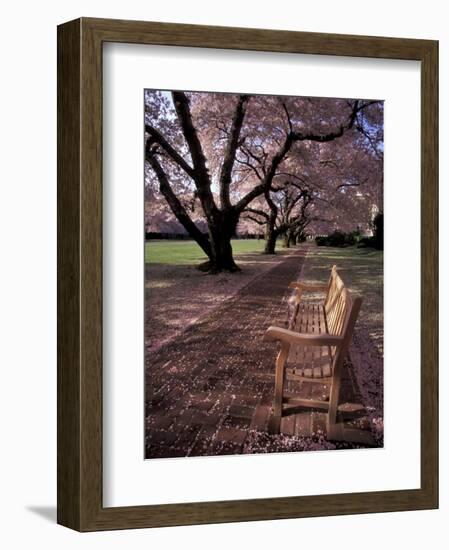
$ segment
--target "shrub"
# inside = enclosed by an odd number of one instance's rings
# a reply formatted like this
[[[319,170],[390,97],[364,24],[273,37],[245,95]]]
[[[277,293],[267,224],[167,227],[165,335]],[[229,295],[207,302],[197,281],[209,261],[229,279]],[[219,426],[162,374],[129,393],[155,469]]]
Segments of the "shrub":
[[[327,236],[320,236],[315,238],[316,244],[319,246],[342,247],[349,246],[353,246],[358,240],[360,236],[358,231],[350,233],[344,233],[337,230]]]
[[[315,236],[315,241],[317,245],[318,246],[330,246],[326,243],[328,242],[328,238],[324,236],[317,236],[316,238]]]
[[[361,237],[356,245],[360,248],[364,248],[368,247],[375,248],[375,238],[373,237]]]
[[[374,237],[373,235],[374,243],[374,247],[379,250],[383,250],[384,242],[384,230],[383,213],[379,212],[375,217],[373,221],[373,229]]]
[[[341,247],[343,247],[346,243],[346,236],[344,233],[337,230],[328,236],[328,246]]]

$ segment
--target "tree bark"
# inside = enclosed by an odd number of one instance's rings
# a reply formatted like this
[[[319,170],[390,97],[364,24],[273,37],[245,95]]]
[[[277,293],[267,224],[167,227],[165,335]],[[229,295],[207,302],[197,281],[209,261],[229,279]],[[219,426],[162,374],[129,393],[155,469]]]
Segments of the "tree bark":
[[[266,241],[264,250],[264,254],[275,254],[275,249],[277,237],[277,235],[276,231],[268,227],[267,226],[266,237]]]
[[[269,189],[267,189],[264,194],[267,203],[270,209],[270,212],[267,220],[266,237],[266,243],[264,252],[267,254],[275,254],[276,241],[279,234],[279,228],[276,227],[277,216],[278,214],[278,209],[275,203],[271,198]]]
[[[213,222],[209,224],[209,239],[211,247],[211,252],[209,264],[209,271],[216,273],[223,271],[235,272],[241,270],[234,261],[231,240],[235,235],[237,225],[239,217],[235,212],[229,210],[220,213]]]
[[[245,95],[240,95],[237,103],[232,122],[230,134],[221,169],[219,178],[220,196],[220,200],[222,208],[230,208],[231,204],[230,202],[229,189],[232,179],[232,172],[236,157],[237,149],[240,143],[240,134],[245,116],[249,96]]]

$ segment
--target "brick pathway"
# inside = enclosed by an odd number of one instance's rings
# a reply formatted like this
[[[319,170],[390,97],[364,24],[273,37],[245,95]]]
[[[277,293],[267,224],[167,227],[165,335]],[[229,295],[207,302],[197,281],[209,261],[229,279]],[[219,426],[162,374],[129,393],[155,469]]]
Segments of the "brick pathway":
[[[257,434],[262,434],[265,439],[263,451],[297,450],[289,440],[277,440],[273,449],[266,431],[274,392],[274,364],[277,347],[271,343],[262,343],[262,336],[270,323],[285,327],[287,316],[288,283],[298,278],[306,252],[304,248],[295,251],[271,269],[254,279],[236,295],[186,329],[184,333],[154,354],[148,354],[146,368],[146,458],[233,454],[258,452]],[[281,432],[298,436],[308,436],[323,433],[324,417],[322,413],[309,411],[282,419]],[[320,385],[305,384],[301,390],[304,397],[316,396],[316,392],[323,394],[326,390]],[[343,392],[353,394],[354,386],[347,371]]]

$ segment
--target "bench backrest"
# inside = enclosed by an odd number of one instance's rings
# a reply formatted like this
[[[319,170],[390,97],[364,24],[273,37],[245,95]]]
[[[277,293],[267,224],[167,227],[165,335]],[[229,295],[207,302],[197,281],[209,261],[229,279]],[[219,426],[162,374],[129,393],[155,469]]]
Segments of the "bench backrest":
[[[327,324],[327,329],[330,334],[339,335],[348,335],[348,344],[360,309],[362,299],[359,297],[353,297],[345,285],[337,271],[337,267],[334,265],[331,271],[328,287],[328,291],[325,299],[324,306]]]
[[[331,353],[333,357],[332,366],[333,376],[340,380],[340,373],[343,362],[347,354],[352,337],[354,328],[361,306],[362,298],[358,296],[353,296],[345,286],[343,281],[337,271],[337,267],[334,265],[331,271],[327,293],[324,304],[328,333],[336,335],[343,336],[343,341],[338,348],[334,347],[331,348]]]

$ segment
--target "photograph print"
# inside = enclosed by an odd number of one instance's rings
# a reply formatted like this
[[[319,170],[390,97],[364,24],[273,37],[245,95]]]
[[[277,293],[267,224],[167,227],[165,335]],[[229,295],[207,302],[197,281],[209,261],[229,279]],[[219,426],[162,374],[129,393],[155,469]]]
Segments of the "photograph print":
[[[383,210],[384,102],[378,99],[311,97],[148,89],[144,91],[145,297],[145,459],[383,448]]]

